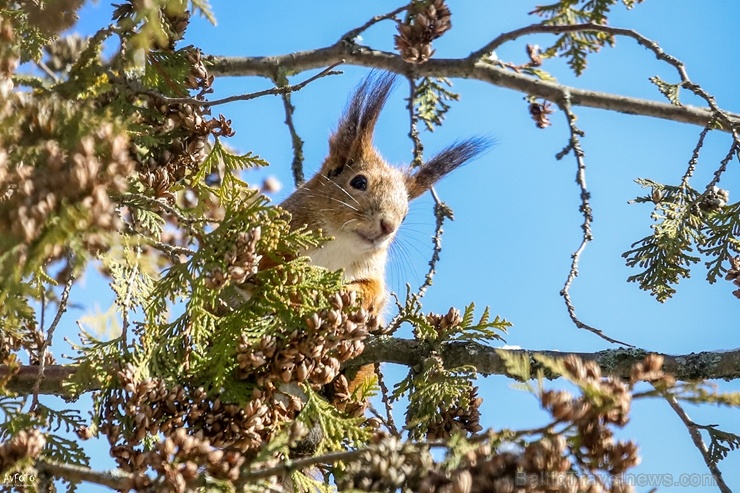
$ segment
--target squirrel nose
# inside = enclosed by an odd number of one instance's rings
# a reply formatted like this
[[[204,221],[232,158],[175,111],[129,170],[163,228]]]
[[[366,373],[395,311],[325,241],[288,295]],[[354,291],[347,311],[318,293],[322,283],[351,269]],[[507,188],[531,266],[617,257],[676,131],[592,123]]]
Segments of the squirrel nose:
[[[391,221],[383,217],[380,221],[380,228],[382,232],[385,236],[387,236],[391,234],[395,231],[395,224]]]

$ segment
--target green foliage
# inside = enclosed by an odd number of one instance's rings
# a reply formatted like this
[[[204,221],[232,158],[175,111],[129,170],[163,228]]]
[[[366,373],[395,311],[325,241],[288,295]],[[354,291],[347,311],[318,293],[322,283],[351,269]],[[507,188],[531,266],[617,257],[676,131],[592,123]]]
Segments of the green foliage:
[[[250,152],[239,155],[228,150],[223,144],[220,139],[217,139],[201,166],[199,171],[193,178],[195,185],[206,181],[210,174],[219,172],[223,166],[223,175],[224,181],[223,186],[218,189],[221,193],[218,197],[222,200],[228,200],[227,192],[231,191],[230,185],[234,185],[243,187],[245,183],[238,180],[236,173],[240,171],[254,167],[268,166],[268,162]]]
[[[670,285],[678,283],[680,278],[690,277],[689,265],[699,263],[699,258],[691,254],[695,240],[702,240],[698,230],[700,223],[694,204],[698,196],[697,192],[689,187],[680,187],[663,185],[651,180],[638,179],[637,182],[644,188],[650,187],[659,199],[655,204],[655,210],[651,217],[658,223],[651,226],[655,233],[632,244],[632,249],[623,254],[629,267],[639,266],[645,270],[640,273],[629,277],[628,282],[638,282],[641,288],[650,291],[661,303],[675,294],[675,289]],[[649,196],[636,198],[636,202],[653,202],[653,193]]]
[[[169,44],[172,37],[178,38],[178,30],[175,24],[178,18],[184,16],[188,2],[181,0],[154,0],[142,5],[131,1],[131,6],[124,4],[119,5],[114,15],[120,28],[132,34],[129,39],[130,50],[148,50],[154,47],[165,47]],[[215,24],[215,19],[208,0],[191,0],[190,4],[192,9],[207,18],[210,22]]]
[[[77,367],[77,370],[72,377],[65,382],[65,388],[72,396],[78,396],[92,388],[104,390],[112,388],[115,384],[110,375],[112,368],[125,355],[121,347],[121,339],[117,338],[107,341],[97,339],[81,327],[79,334],[82,343],[78,345],[70,342],[72,349],[78,353],[70,358]]]
[[[131,208],[132,220],[143,234],[151,238],[161,238],[166,222],[160,213],[154,211],[146,206],[150,203],[145,199],[142,200],[142,197],[130,196],[127,201],[136,207]]]
[[[713,213],[705,215],[703,225],[704,241],[698,245],[698,251],[705,255],[708,259],[705,264],[708,269],[707,280],[711,283],[716,282],[717,278],[722,276],[728,269],[723,265],[728,262],[736,255],[740,253],[740,203],[726,205]]]
[[[7,334],[17,334],[31,327],[36,327],[36,314],[31,304],[32,300],[38,299],[39,293],[38,289],[34,287],[34,277],[30,276],[23,282],[16,277],[7,279],[5,283],[0,283],[0,320],[3,320],[3,330]],[[5,262],[10,262],[9,258],[14,252],[12,249],[0,255],[0,267],[7,265]]]
[[[425,360],[421,369],[416,373],[412,372],[403,380],[396,385],[391,397],[396,400],[407,394],[409,403],[405,414],[406,418],[406,428],[411,439],[422,439],[433,427],[443,425],[444,413],[449,413],[457,409],[469,409],[471,405],[471,396],[476,371],[474,367],[463,366],[452,369],[446,369],[440,357],[432,357]]]
[[[679,387],[679,392],[676,392],[676,398],[686,402],[697,403],[709,403],[733,407],[740,407],[740,392],[718,392],[716,388],[700,382],[694,383],[686,383],[683,387]]]
[[[21,415],[21,411],[24,406],[23,400],[16,397],[4,396],[0,396],[0,410],[5,418],[0,425],[0,438],[6,441],[8,437],[13,435],[15,430],[14,427],[12,417]]]
[[[298,419],[309,428],[316,425],[320,427],[324,438],[319,445],[318,453],[329,451],[341,450],[365,444],[370,437],[368,430],[359,426],[365,419],[361,417],[349,417],[345,416],[307,385],[302,387],[307,397],[304,407]]]
[[[441,126],[445,116],[450,107],[449,101],[459,101],[459,94],[453,92],[447,89],[453,85],[448,79],[439,77],[424,77],[419,80],[415,88],[413,103],[416,116],[423,121],[428,131],[434,131],[435,127]]]
[[[20,62],[34,61],[38,61],[42,58],[43,47],[53,39],[55,32],[45,32],[36,24],[29,19],[29,13],[24,9],[11,8],[16,5],[7,5],[11,2],[2,2],[0,5],[0,16],[11,21],[18,43],[15,48],[20,58]]]
[[[557,79],[552,75],[546,71],[540,69],[526,66],[518,69],[523,73],[533,76],[541,80],[548,82],[557,82]]]
[[[24,397],[20,398],[0,397],[0,410],[3,415],[3,420],[0,424],[0,441],[6,442],[23,430],[34,428],[44,433],[46,443],[40,458],[67,464],[81,466],[89,466],[89,459],[82,448],[78,440],[67,437],[85,422],[77,410],[55,410],[37,402],[32,404],[33,412],[23,412],[27,399]],[[70,493],[76,491],[76,484],[65,483],[65,489]]]
[[[184,80],[188,77],[192,67],[188,55],[192,50],[192,48],[183,48],[173,52],[157,51],[152,52],[147,56],[144,67],[144,72],[141,82],[148,88],[154,89],[164,96],[175,97],[183,97],[187,95],[187,91],[184,91],[180,84],[174,82]]]
[[[648,79],[657,86],[658,90],[675,106],[681,106],[679,99],[679,90],[681,86],[681,83],[671,84],[666,82],[661,79],[657,76],[655,76]]]
[[[712,462],[715,464],[726,458],[729,453],[730,452],[740,448],[740,436],[735,434],[723,431],[718,429],[713,425],[703,428],[708,432],[710,439],[708,450],[709,456]]]
[[[377,381],[366,379],[344,400],[326,401],[331,389],[342,394],[339,353],[349,354],[373,328],[358,314],[355,297],[342,298],[343,274],[313,267],[302,253],[325,242],[318,234],[290,228],[290,217],[244,181],[241,171],[268,164],[255,154],[232,151],[221,139],[232,134],[225,117],[210,118],[210,106],[199,104],[212,83],[197,49],[175,47],[187,24],[186,6],[214,22],[208,0],[130,0],[116,6],[115,25],[99,30],[60,79],[13,76],[34,90],[15,94],[0,103],[0,309],[3,336],[23,336],[22,349],[37,351],[38,304],[60,303],[53,288],[83,271],[92,260],[109,280],[116,304],[97,318],[109,335],[96,337],[81,323],[80,344],[72,344],[77,372],[64,386],[74,397],[93,388],[93,421],[87,429],[79,413],[32,402],[33,413],[24,413],[27,400],[0,396],[0,439],[32,427],[46,432],[44,457],[69,464],[88,465],[89,460],[71,433],[106,435],[118,464],[137,474],[162,470],[148,462],[142,467],[134,461],[161,446],[167,464],[177,446],[176,466],[196,465],[200,481],[225,490],[233,485],[203,461],[238,457],[237,473],[274,467],[276,459],[290,457],[298,441],[291,424],[320,428],[323,436],[315,453],[362,448],[373,434],[352,407],[378,392]],[[396,323],[410,322],[416,338],[433,353],[396,385],[391,399],[409,398],[405,426],[411,440],[449,438],[446,471],[452,473],[473,452],[486,456],[466,435],[480,431],[475,367],[447,367],[437,352],[446,344],[498,341],[512,324],[486,309],[476,318],[474,303],[443,315],[423,314],[418,296],[409,294]],[[656,232],[628,253],[629,261],[650,271],[634,278],[661,298],[696,259],[688,254],[695,248],[709,257],[710,282],[723,273],[722,263],[738,250],[739,204],[702,210],[701,195],[688,187],[669,187],[645,180],[656,204]],[[546,369],[567,376],[595,403],[611,405],[605,390],[576,376],[560,361],[543,358],[535,360],[501,351],[510,373],[536,394],[529,381],[534,372],[541,382]],[[446,78],[421,78],[410,105],[431,132],[442,123],[452,101],[460,99]],[[23,61],[37,60],[56,34],[33,23],[25,11],[4,9],[18,42],[8,50]],[[537,8],[547,24],[604,23],[614,0],[572,1]],[[578,75],[585,69],[587,54],[614,40],[602,33],[584,32],[562,35],[547,54],[567,56]],[[331,491],[331,487],[301,471],[289,471],[296,490]],[[738,405],[738,397],[698,391],[682,395],[683,400]],[[737,436],[710,429],[717,458],[738,446]],[[295,367],[315,369],[321,363],[326,379],[299,377]],[[102,48],[114,36],[120,51],[102,61]],[[363,334],[343,341],[333,330],[342,327]],[[547,81],[552,78],[539,68],[525,67],[521,71]],[[490,434],[488,444],[516,438],[514,433]],[[183,445],[197,441],[199,457],[188,457]],[[186,433],[184,444],[172,445],[173,428]],[[659,89],[671,99],[670,86],[656,78]],[[248,485],[256,491],[270,488],[268,482]],[[3,364],[14,363],[15,354],[3,355]],[[623,0],[629,9],[637,0]]]
[[[637,179],[642,188],[651,188],[651,194],[634,199],[638,203],[654,203],[655,209],[651,216],[657,223],[651,226],[654,233],[636,242],[623,255],[629,267],[641,267],[643,271],[628,278],[629,282],[638,282],[641,288],[651,292],[661,303],[676,293],[673,285],[690,275],[690,266],[699,262],[701,258],[693,254],[695,248],[710,259],[706,263],[708,270],[707,279],[712,283],[727,269],[722,265],[731,259],[734,253],[740,252],[740,241],[736,238],[740,222],[740,204],[727,205],[711,201],[712,189],[702,195],[688,185],[676,186],[665,185],[646,179]]]
[[[453,423],[456,419],[448,417],[459,410],[477,410],[474,383],[476,375],[475,368],[466,366],[447,368],[440,357],[436,356],[426,359],[422,368],[411,369],[406,377],[395,386],[391,396],[394,401],[408,394],[409,404],[406,414],[406,427],[411,438],[420,438],[431,430],[440,431],[441,426],[446,434],[454,430],[459,425],[463,430],[467,424]],[[474,312],[476,306],[472,303],[467,306],[462,314],[455,308],[451,308],[446,315],[422,314],[420,300],[407,288],[406,301],[394,323],[399,325],[404,322],[411,323],[416,338],[429,344],[432,348],[441,349],[444,344],[459,342],[472,342],[485,343],[495,340],[503,340],[502,335],[512,324],[498,316],[491,320],[488,306],[476,323]],[[453,426],[453,430],[447,429]]]
[[[568,25],[588,23],[606,25],[612,7],[619,0],[562,0],[553,4],[537,6],[532,13],[544,18],[543,25]],[[561,34],[553,45],[542,52],[544,59],[558,56],[567,58],[567,62],[576,75],[581,75],[586,67],[588,54],[598,52],[606,44],[614,46],[614,37],[607,33],[595,31],[578,31]],[[622,3],[628,8],[632,8],[636,2],[640,4],[642,0],[623,0]]]
[[[137,247],[132,248],[124,246],[120,250],[116,248],[106,253],[103,257],[103,266],[108,271],[112,281],[110,286],[116,295],[115,303],[121,314],[125,316],[129,311],[144,305],[147,301],[153,288],[154,279],[147,271],[146,261],[142,258],[141,249]]]
[[[503,340],[502,334],[506,333],[511,323],[497,315],[491,320],[489,307],[485,307],[480,319],[476,322],[474,317],[475,303],[469,304],[462,314],[453,306],[445,316],[434,314],[423,315],[420,299],[412,294],[409,286],[407,286],[407,293],[404,305],[399,307],[401,311],[394,323],[399,326],[406,321],[413,326],[414,334],[417,339],[433,343],[435,347],[440,347],[443,343],[465,341],[485,343],[495,340]]]
[[[458,341],[466,341],[489,342],[493,340],[504,340],[500,333],[505,333],[513,325],[504,319],[496,315],[494,319],[490,321],[490,308],[486,306],[478,322],[474,322],[474,316],[475,304],[471,302],[465,309],[460,329],[453,331],[449,329],[441,333],[441,340]]]
[[[532,361],[528,355],[524,354],[520,354],[504,349],[499,349],[495,352],[502,360],[505,366],[507,375],[518,381],[512,385],[512,388],[531,393],[536,393],[536,389],[531,382],[532,378],[537,378],[540,390],[542,387],[542,382],[544,378],[544,372],[542,367],[538,367],[535,374],[533,375]]]
[[[71,439],[63,436],[50,433],[46,435],[46,445],[43,457],[47,457],[52,460],[61,463],[78,465],[83,466],[89,466],[89,460],[78,439]]]
[[[55,92],[71,100],[77,99],[86,100],[110,94],[112,87],[108,73],[102,61],[103,44],[112,36],[112,30],[102,29],[90,38],[81,53],[77,56],[68,73],[68,78],[60,82],[53,88]],[[113,114],[131,116],[130,104],[122,105],[111,105]]]
[[[301,493],[335,493],[336,489],[331,485],[324,481],[314,477],[312,475],[305,472],[296,470],[297,471],[291,471],[290,477],[294,492]],[[261,492],[266,490],[257,490]]]
[[[186,262],[171,266],[156,283],[143,305],[146,317],[145,352],[141,355],[152,367],[153,374],[173,379],[182,378],[182,369],[176,362],[187,359],[191,365],[191,375],[196,381],[207,382],[216,389],[225,384],[236,365],[234,355],[239,338],[243,333],[251,340],[259,340],[267,335],[280,335],[286,328],[303,325],[305,317],[319,309],[330,306],[325,293],[334,293],[341,285],[340,276],[309,266],[304,257],[254,274],[252,299],[218,316],[212,310],[221,304],[226,292],[232,293],[228,283],[219,289],[214,289],[208,285],[209,274],[217,270],[227,272],[229,267],[226,256],[234,246],[238,233],[260,229],[260,238],[255,249],[279,262],[280,256],[291,257],[300,248],[318,245],[320,240],[304,232],[291,232],[286,216],[278,209],[268,206],[265,198],[247,189],[241,193],[214,192],[224,197],[225,217],[212,231],[198,232],[200,247]],[[172,301],[184,301],[182,314],[170,322],[164,322],[163,315],[172,310]],[[311,300],[312,305],[294,306],[295,299]],[[275,291],[271,286],[283,286]],[[161,341],[157,345],[148,341]]]
[[[211,24],[216,25],[216,19],[209,1],[207,0],[190,0],[191,8],[196,12],[207,19]]]

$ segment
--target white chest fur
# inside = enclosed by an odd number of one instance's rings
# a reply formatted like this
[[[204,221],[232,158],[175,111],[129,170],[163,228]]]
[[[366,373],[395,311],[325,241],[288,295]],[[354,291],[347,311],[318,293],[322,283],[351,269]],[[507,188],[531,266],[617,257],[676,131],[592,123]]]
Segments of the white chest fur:
[[[383,275],[387,253],[385,249],[375,250],[369,250],[367,246],[351,235],[339,234],[332,240],[315,249],[304,252],[311,260],[312,265],[323,267],[332,271],[344,269],[344,279],[348,282],[360,279],[376,278]]]

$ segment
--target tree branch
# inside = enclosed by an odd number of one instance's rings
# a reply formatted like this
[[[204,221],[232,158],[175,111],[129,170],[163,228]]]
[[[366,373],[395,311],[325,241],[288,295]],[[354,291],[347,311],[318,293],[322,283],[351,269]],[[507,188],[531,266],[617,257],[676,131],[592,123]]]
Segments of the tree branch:
[[[340,39],[345,42],[351,42],[363,32],[375,24],[384,20],[393,19],[400,13],[408,9],[408,5],[404,5],[386,14],[373,17],[363,25],[349,31],[343,35]]]
[[[64,479],[72,483],[87,482],[108,487],[115,490],[127,491],[135,486],[135,476],[131,473],[118,469],[99,471],[87,467],[44,460],[40,460],[35,463],[35,468],[38,473]],[[372,446],[353,450],[329,452],[319,455],[292,460],[286,459],[272,467],[261,469],[254,469],[244,468],[237,482],[238,486],[245,486],[257,480],[283,475],[292,471],[304,470],[318,464],[327,464],[357,460],[364,454],[372,450]],[[446,448],[447,444],[443,442],[419,442],[420,447],[433,447]],[[205,485],[207,480],[201,475],[200,481]]]
[[[47,330],[47,333],[38,350],[38,367],[36,381],[33,386],[33,396],[30,411],[34,411],[39,403],[38,398],[40,389],[45,376],[45,372],[47,365],[48,350],[52,343],[54,333],[63,315],[67,310],[67,306],[70,292],[76,277],[70,275],[64,286],[60,299],[56,314],[51,324]],[[42,319],[42,331],[43,329],[43,317]],[[71,264],[73,259],[69,258]]]
[[[363,353],[346,364],[347,369],[373,363],[393,363],[411,367],[421,364],[434,353],[442,358],[446,366],[452,368],[467,365],[474,366],[481,375],[507,375],[505,364],[498,352],[505,351],[529,356],[535,369],[539,366],[534,359],[534,355],[544,355],[554,359],[563,359],[573,354],[586,361],[596,361],[604,374],[629,379],[631,366],[652,352],[641,349],[622,349],[606,350],[593,353],[499,349],[472,342],[454,342],[435,347],[423,341],[397,338],[382,338],[368,342]],[[663,371],[672,375],[678,380],[724,379],[729,380],[740,379],[740,349],[724,352],[703,352],[678,355],[662,354],[665,359]],[[76,368],[70,365],[48,365],[45,371],[45,377],[40,386],[38,393],[69,397],[70,393],[61,385],[64,380],[74,375]],[[38,375],[38,365],[27,365],[21,367],[10,379],[4,390],[26,395],[31,394]],[[0,380],[12,373],[9,367],[0,364]]]
[[[40,380],[38,391],[39,394],[47,394],[61,396],[68,396],[69,392],[62,387],[62,382],[74,375],[76,370],[76,366],[66,365],[46,365],[44,372],[44,379]],[[14,374],[3,390],[25,395],[30,395],[34,390],[34,386],[38,378],[39,365],[24,365],[19,368],[18,372]],[[12,373],[11,369],[6,365],[0,365],[0,380]],[[1,390],[0,394],[4,394]]]
[[[329,47],[277,56],[261,57],[235,57],[209,56],[205,57],[211,73],[221,76],[270,76],[279,67],[287,71],[297,73],[326,66],[344,61],[349,64],[381,69],[409,76],[412,69],[416,77],[432,76],[465,78],[478,80],[557,103],[565,93],[569,93],[572,105],[613,111],[668,120],[702,126],[706,126],[713,116],[713,112],[709,109],[690,106],[675,106],[671,104],[595,91],[586,90],[537,79],[468,57],[457,59],[433,59],[424,64],[411,66],[393,53],[374,50],[360,45],[341,42]],[[729,122],[740,126],[740,114],[724,112]],[[722,131],[732,131],[723,126]]]
[[[673,395],[665,395],[666,400],[670,406],[679,417],[686,427],[691,437],[692,441],[701,454],[704,461],[716,482],[719,489],[722,493],[731,493],[732,490],[726,484],[716,463],[713,462],[710,456],[697,425],[691,420],[686,412]]]
[[[37,461],[35,467],[38,472],[58,478],[63,478],[72,483],[88,482],[120,491],[127,491],[134,486],[133,474],[119,470],[103,471],[97,471],[87,467],[44,460],[45,461]]]
[[[566,93],[564,98],[558,102],[567,119],[570,132],[569,144],[555,157],[562,159],[566,154],[573,152],[577,165],[576,182],[579,187],[581,204],[579,210],[583,218],[581,242],[575,252],[571,254],[571,266],[565,282],[560,294],[564,299],[569,316],[577,328],[589,331],[609,342],[626,346],[633,347],[632,345],[607,336],[603,331],[585,323],[576,316],[575,307],[570,296],[570,289],[579,271],[578,267],[581,255],[593,238],[591,225],[593,221],[593,214],[590,202],[591,195],[586,185],[586,173],[585,154],[580,143],[580,139],[585,133],[576,126],[576,116],[573,112],[570,102],[570,95]]]
[[[436,348],[422,341],[396,338],[384,338],[367,343],[364,351],[361,355],[349,362],[348,366],[356,367],[373,362],[382,362],[399,364],[411,367],[421,364],[435,351],[444,361],[446,367],[452,368],[465,365],[474,366],[481,375],[507,375],[505,364],[498,352],[505,351],[529,356],[534,369],[539,364],[533,359],[534,355],[543,355],[560,360],[574,354],[585,361],[596,361],[604,374],[629,379],[632,365],[643,360],[645,356],[652,352],[641,349],[617,349],[600,351],[595,353],[498,349],[472,342],[456,342],[444,344]],[[740,348],[732,351],[722,352],[703,352],[679,355],[662,354],[664,358],[663,371],[672,375],[678,380],[722,379],[729,380],[740,378]]]
[[[291,165],[294,180],[294,184],[297,188],[304,183],[305,179],[303,171],[303,164],[304,160],[303,149],[304,142],[300,137],[297,131],[294,123],[293,116],[295,109],[291,101],[291,94],[286,92],[281,95],[283,103],[285,118],[284,122],[289,130],[293,152],[293,159]],[[274,76],[274,81],[278,87],[283,87],[288,85],[288,80],[284,73]]]
[[[137,92],[151,96],[166,104],[186,104],[204,107],[210,107],[229,103],[237,101],[247,101],[269,95],[285,95],[290,93],[299,91],[312,82],[320,78],[332,75],[337,75],[341,73],[333,70],[336,66],[344,62],[340,60],[318,73],[299,83],[292,85],[286,84],[255,92],[230,96],[215,100],[203,100],[195,98],[185,97],[180,98],[168,97],[154,91],[148,90],[139,90],[133,89]]]

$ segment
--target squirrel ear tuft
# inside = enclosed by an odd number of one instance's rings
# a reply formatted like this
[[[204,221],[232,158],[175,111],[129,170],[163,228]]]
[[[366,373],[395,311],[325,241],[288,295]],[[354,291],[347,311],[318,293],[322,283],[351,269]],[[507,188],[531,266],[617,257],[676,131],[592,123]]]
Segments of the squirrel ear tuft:
[[[406,177],[406,183],[409,199],[414,199],[429,189],[444,176],[489,149],[493,143],[489,138],[481,137],[475,137],[464,141],[457,142],[448,147],[416,169],[409,172]]]
[[[365,151],[372,147],[373,132],[380,113],[387,100],[396,79],[396,75],[388,72],[380,73],[371,72],[357,88],[352,96],[335,132],[330,139],[330,157],[329,161],[337,163],[350,159],[359,159]]]

